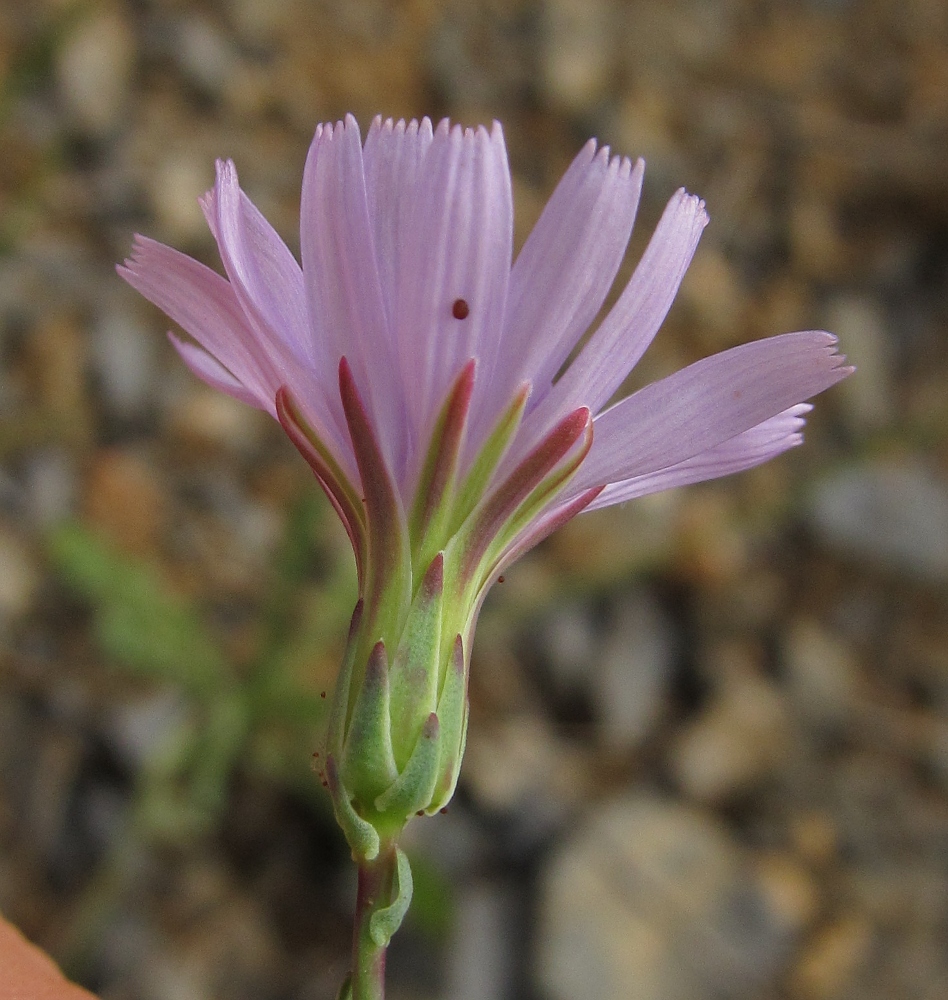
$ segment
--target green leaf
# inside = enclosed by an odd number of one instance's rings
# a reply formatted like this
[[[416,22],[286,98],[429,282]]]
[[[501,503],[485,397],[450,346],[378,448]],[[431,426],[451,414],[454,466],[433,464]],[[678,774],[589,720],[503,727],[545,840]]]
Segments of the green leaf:
[[[410,905],[413,887],[411,868],[407,857],[401,849],[396,848],[396,868],[393,900],[388,906],[375,912],[371,917],[369,924],[370,934],[374,943],[381,948],[387,947],[392,937],[399,928]]]
[[[203,625],[196,608],[172,589],[155,569],[144,562],[119,552],[92,532],[78,524],[66,524],[55,530],[48,539],[48,550],[54,564],[65,580],[93,605],[95,634],[104,652],[126,667],[146,676],[172,682],[206,699],[232,683],[228,666],[215,642]]]

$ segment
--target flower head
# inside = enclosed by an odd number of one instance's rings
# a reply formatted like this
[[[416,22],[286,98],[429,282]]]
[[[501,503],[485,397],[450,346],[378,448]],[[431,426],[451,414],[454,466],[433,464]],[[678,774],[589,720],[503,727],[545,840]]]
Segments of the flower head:
[[[326,774],[338,815],[357,854],[368,856],[414,812],[439,810],[452,795],[465,735],[467,670],[476,616],[487,589],[504,567],[578,512],[749,468],[799,444],[807,400],[849,374],[830,334],[812,331],[787,334],[726,350],[607,405],[653,338],[670,306],[707,221],[703,202],[681,190],[672,197],[634,274],[614,306],[565,370],[561,371],[602,306],[625,253],[639,201],[644,166],[588,143],[569,167],[516,260],[512,261],[511,181],[501,127],[466,129],[443,123],[373,121],[364,146],[352,116],[318,128],[307,158],[302,187],[300,264],[239,187],[233,163],[218,162],[216,184],[201,203],[221,254],[226,278],[168,247],[141,237],[119,274],[181,326],[195,342],[169,335],[184,361],[205,382],[276,417],[309,463],[347,528],[359,570],[360,600],[335,700]]]

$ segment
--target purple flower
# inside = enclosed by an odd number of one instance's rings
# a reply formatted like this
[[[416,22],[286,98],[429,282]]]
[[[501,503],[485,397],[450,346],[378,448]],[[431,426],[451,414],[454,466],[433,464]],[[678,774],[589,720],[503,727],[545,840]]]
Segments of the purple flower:
[[[361,598],[330,739],[329,779],[338,808],[382,829],[397,787],[426,739],[441,746],[419,789],[403,794],[408,806],[434,811],[451,796],[463,744],[467,661],[478,608],[491,583],[505,566],[580,511],[750,468],[800,443],[806,400],[850,374],[828,332],[797,332],[747,344],[706,359],[607,405],[659,330],[708,220],[701,200],[680,190],[672,197],[629,284],[573,361],[559,374],[599,312],[623,259],[637,209],[644,167],[588,142],[565,174],[516,260],[512,260],[512,184],[501,130],[374,120],[364,146],[352,116],[341,123],[319,126],[305,164],[301,208],[301,265],[240,189],[233,163],[218,162],[216,184],[201,203],[221,254],[226,278],[181,253],[140,236],[119,274],[190,334],[195,343],[169,335],[187,365],[205,382],[276,417],[309,462],[347,528],[359,567]],[[378,757],[348,748],[359,726],[380,729]],[[456,686],[457,704],[442,704]]]

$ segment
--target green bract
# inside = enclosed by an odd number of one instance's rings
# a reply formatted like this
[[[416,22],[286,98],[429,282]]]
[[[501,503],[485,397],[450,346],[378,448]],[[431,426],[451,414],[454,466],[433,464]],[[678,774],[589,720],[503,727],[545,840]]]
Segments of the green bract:
[[[365,496],[357,497],[285,391],[278,396],[279,418],[341,511],[357,553],[361,597],[353,616],[347,650],[337,683],[322,767],[338,818],[357,860],[372,861],[383,842],[393,842],[412,815],[436,813],[450,801],[455,788],[466,736],[469,653],[477,614],[489,585],[511,555],[514,542],[577,468],[592,443],[590,412],[581,407],[564,418],[506,477],[497,474],[522,418],[530,387],[522,386],[464,471],[460,462],[477,365],[470,359],[447,394],[432,433],[410,513],[403,508],[345,357],[340,364],[340,394]]]

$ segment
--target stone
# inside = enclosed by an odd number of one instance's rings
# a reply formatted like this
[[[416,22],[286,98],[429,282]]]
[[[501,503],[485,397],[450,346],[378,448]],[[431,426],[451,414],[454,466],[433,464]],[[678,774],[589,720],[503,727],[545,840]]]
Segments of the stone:
[[[858,661],[847,645],[816,622],[808,619],[797,619],[789,624],[782,639],[782,663],[786,671],[790,698],[802,717],[808,724],[829,730],[837,729],[851,718],[860,689],[860,669]]]
[[[544,5],[544,41],[542,53],[542,85],[555,102],[570,111],[586,110],[607,92],[613,70],[616,38],[612,21],[611,5],[601,0],[552,0]]]
[[[615,614],[614,623],[596,661],[591,666],[591,681],[599,738],[608,751],[621,754],[635,750],[652,732],[666,711],[676,652],[675,626],[655,598],[643,589],[624,596]]]
[[[9,527],[0,524],[0,604],[0,637],[4,633],[11,622],[23,615],[30,609],[38,592],[42,579],[35,555],[21,537]]]
[[[176,150],[173,154],[164,156],[148,175],[148,197],[161,230],[161,238],[175,245],[206,238],[207,225],[198,202],[213,183],[213,164],[202,152],[193,148]]]
[[[785,709],[777,689],[762,677],[747,675],[728,681],[703,712],[677,735],[669,752],[669,766],[680,788],[693,799],[703,803],[725,803],[747,792],[773,772],[780,760],[788,737]]]
[[[75,122],[81,129],[97,136],[106,135],[119,125],[132,90],[131,79],[137,57],[135,35],[122,9],[106,9],[80,20],[58,50],[56,70],[61,95]]]
[[[91,359],[99,377],[102,393],[115,414],[124,420],[142,416],[153,398],[157,376],[156,367],[159,339],[128,312],[115,308],[105,309],[93,325],[91,333]]]
[[[87,520],[114,544],[128,552],[140,555],[157,551],[168,499],[154,469],[147,457],[128,449],[100,450],[91,464],[85,481],[82,507]]]
[[[918,579],[936,582],[948,581],[948,483],[934,474],[918,460],[907,459],[900,462],[876,460],[842,468],[822,479],[812,491],[805,509],[808,519],[816,531],[833,546],[857,558],[863,558],[881,567],[906,573]]]
[[[517,956],[516,897],[513,887],[491,882],[481,882],[460,888],[455,897],[453,928],[448,953],[445,996],[455,1000],[491,1000],[512,995]]]
[[[541,876],[540,908],[535,967],[538,982],[551,1000],[629,1000],[705,1000],[708,996],[737,998],[751,995],[775,979],[790,940],[780,909],[771,909],[774,893],[761,885],[748,858],[717,821],[697,810],[645,793],[615,799],[600,806],[551,856]]]
[[[33,524],[41,528],[46,528],[68,517],[73,513],[77,488],[77,475],[76,464],[72,455],[64,449],[57,447],[38,449],[31,454],[24,469],[23,482],[26,509]]]
[[[793,996],[805,1000],[833,1000],[851,995],[848,989],[858,969],[867,959],[872,945],[873,935],[872,928],[865,920],[858,917],[844,917],[825,927],[807,944],[792,974]]]
[[[567,600],[558,603],[553,613],[545,617],[538,631],[537,640],[544,653],[554,687],[559,693],[570,694],[587,689],[601,665],[600,642],[600,629],[589,603],[576,600]]]
[[[558,736],[539,714],[519,713],[492,725],[474,725],[469,730],[462,779],[467,790],[477,804],[493,813],[510,817],[509,835],[522,846],[539,842],[560,826],[567,816],[585,796],[591,772],[590,763],[578,746]]]
[[[826,312],[826,328],[839,336],[841,348],[850,363],[856,366],[858,374],[845,380],[839,387],[839,398],[843,414],[851,431],[859,435],[870,433],[891,424],[895,417],[895,356],[894,345],[880,303],[870,296],[839,295],[829,303]]]

